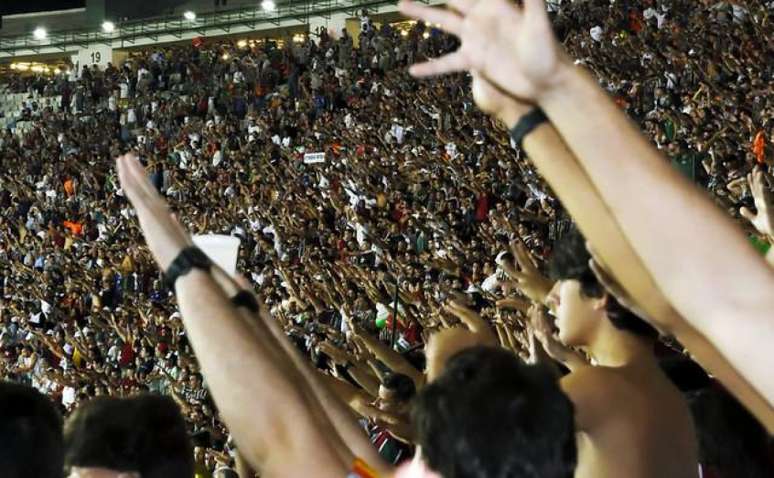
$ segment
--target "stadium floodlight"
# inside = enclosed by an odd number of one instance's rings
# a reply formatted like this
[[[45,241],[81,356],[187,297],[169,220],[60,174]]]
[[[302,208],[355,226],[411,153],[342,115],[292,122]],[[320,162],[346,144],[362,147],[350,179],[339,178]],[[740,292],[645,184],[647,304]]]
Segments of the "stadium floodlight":
[[[47,38],[47,31],[45,28],[41,27],[37,27],[33,32],[33,37],[38,40],[43,40]]]
[[[109,21],[104,21],[102,24],[102,28],[103,32],[107,33],[111,33],[114,32],[115,28],[115,24],[113,22]]]
[[[192,21],[196,20],[197,17],[195,12],[191,11],[185,11],[183,15],[186,20]]]
[[[261,7],[264,11],[271,12],[275,10],[276,10],[276,5],[274,1],[272,0],[263,0],[261,3]]]

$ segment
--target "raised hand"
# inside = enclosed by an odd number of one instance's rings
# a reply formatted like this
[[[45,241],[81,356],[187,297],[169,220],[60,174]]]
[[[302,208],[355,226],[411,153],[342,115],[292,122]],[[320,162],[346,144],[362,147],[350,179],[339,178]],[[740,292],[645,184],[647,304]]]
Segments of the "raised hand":
[[[453,315],[457,317],[469,330],[480,337],[484,343],[491,345],[497,344],[497,339],[489,324],[477,313],[456,300],[452,300],[446,305],[446,309]]]
[[[473,71],[472,76],[473,79],[471,87],[474,100],[481,110],[498,118],[509,128],[515,125],[521,117],[528,113],[532,106],[528,103],[517,100],[490,82],[479,73]]]
[[[522,6],[508,0],[452,0],[448,2],[449,9],[429,7],[407,0],[399,4],[400,11],[407,16],[430,23],[439,24],[443,30],[458,37],[462,44],[457,51],[434,60],[413,66],[410,71],[413,76],[423,77],[465,71],[473,71],[481,74],[509,93],[524,100],[535,101],[561,81],[563,68],[569,64],[555,39],[543,0],[524,0]]]
[[[149,248],[152,254],[162,271],[166,271],[180,251],[192,244],[191,238],[179,222],[172,214],[167,204],[158,193],[147,177],[144,167],[133,153],[129,153],[116,159],[120,182],[126,196],[135,208],[139,222]]]
[[[548,340],[553,338],[553,331],[550,320],[545,312],[544,308],[538,305],[534,305],[530,308],[529,315],[529,327],[540,341],[544,343]]]
[[[753,214],[748,208],[744,207],[740,208],[740,214],[752,223],[755,228],[762,234],[766,235],[769,240],[774,241],[774,195],[771,190],[766,187],[764,173],[760,168],[756,168],[752,173],[748,174],[747,179],[754,201],[757,214]]]
[[[553,286],[553,282],[549,279],[541,274],[534,263],[531,256],[522,241],[518,240],[513,240],[510,245],[512,253],[515,259],[515,263],[510,263],[504,260],[497,263],[513,281],[517,283],[517,287],[529,298],[535,302],[542,304],[550,292]]]

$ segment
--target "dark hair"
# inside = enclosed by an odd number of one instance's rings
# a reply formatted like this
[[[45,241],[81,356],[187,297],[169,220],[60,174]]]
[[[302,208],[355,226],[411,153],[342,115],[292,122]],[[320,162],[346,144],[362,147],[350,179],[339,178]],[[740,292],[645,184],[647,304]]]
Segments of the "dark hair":
[[[62,417],[51,401],[46,397],[31,387],[8,382],[0,382],[0,467],[4,478],[60,478],[62,474],[63,458]]]
[[[382,385],[386,388],[392,391],[395,395],[396,400],[403,402],[409,402],[416,394],[416,388],[415,384],[411,378],[404,374],[396,373],[390,373],[383,381]]]
[[[415,399],[412,414],[418,444],[422,446],[424,458],[428,466],[446,478],[572,478],[577,461],[573,406],[552,375],[542,367],[523,365],[515,355],[498,348],[478,346],[463,350],[449,360],[442,375],[423,389]]]
[[[574,226],[556,242],[553,254],[549,264],[549,275],[554,280],[576,280],[580,283],[581,293],[586,297],[592,297],[599,298],[606,294],[606,290],[596,277],[589,264],[591,256],[586,247],[584,237]],[[606,306],[606,315],[616,328],[627,331],[639,336],[654,339],[659,336],[658,331],[649,324],[620,304],[615,298],[608,294],[608,298]]]
[[[98,467],[127,472],[137,471],[145,478],[190,478],[194,473],[194,468],[192,448],[184,420],[176,403],[171,398],[154,395],[141,395],[127,399],[103,397],[95,398],[81,406],[69,419],[65,428],[65,443],[66,447],[65,462],[66,467]]]

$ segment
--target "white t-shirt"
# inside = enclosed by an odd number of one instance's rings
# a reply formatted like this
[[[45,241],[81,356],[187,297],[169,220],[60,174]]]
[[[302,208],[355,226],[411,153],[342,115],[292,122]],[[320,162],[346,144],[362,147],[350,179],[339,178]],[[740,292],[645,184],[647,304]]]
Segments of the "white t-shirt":
[[[76,402],[76,393],[75,388],[69,386],[65,386],[62,392],[62,404],[66,407],[68,407]]]

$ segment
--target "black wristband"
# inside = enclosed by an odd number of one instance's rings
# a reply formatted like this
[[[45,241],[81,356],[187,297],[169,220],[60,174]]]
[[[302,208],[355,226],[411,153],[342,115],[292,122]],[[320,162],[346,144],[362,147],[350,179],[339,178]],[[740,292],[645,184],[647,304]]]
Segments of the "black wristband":
[[[164,280],[166,285],[169,289],[174,290],[174,285],[179,278],[187,274],[194,269],[206,270],[208,273],[213,263],[206,254],[197,247],[191,246],[182,250],[169,267],[164,276]]]
[[[510,131],[510,136],[520,149],[523,149],[523,139],[538,126],[543,123],[549,121],[543,110],[537,107],[522,117]]]
[[[240,290],[235,296],[230,299],[233,305],[234,305],[238,308],[243,307],[251,312],[256,313],[260,310],[257,302],[253,294],[246,290]]]

